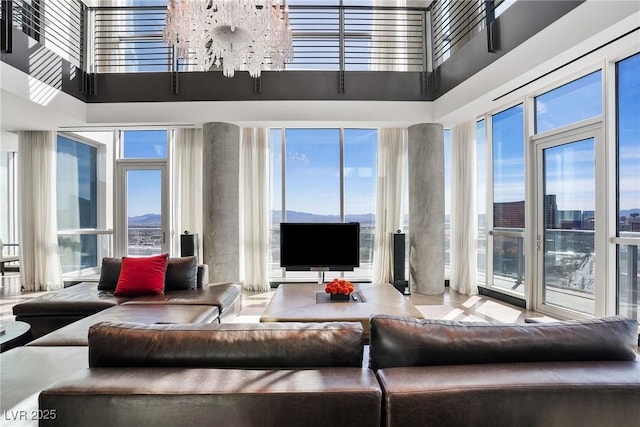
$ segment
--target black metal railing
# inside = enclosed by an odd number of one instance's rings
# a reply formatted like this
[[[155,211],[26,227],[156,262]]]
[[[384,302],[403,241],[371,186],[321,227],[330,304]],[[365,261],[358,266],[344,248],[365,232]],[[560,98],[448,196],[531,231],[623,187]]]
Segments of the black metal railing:
[[[423,71],[426,63],[424,45],[425,23],[425,11],[421,9],[332,6],[291,5],[289,16],[293,34],[294,59],[286,68],[290,70],[368,70]],[[162,30],[165,20],[166,9],[162,7],[133,7],[90,8],[90,13],[94,27],[92,44],[93,52],[89,61],[95,72],[178,71],[189,71],[196,70],[194,62],[188,58],[177,62],[171,49],[162,42]],[[267,70],[270,62],[268,57],[264,59]]]
[[[453,53],[464,45],[493,21],[502,8],[501,6],[508,6],[504,0],[479,0],[471,1],[435,0],[430,8],[431,21],[431,33],[432,59],[434,68],[446,61]]]
[[[80,0],[2,0],[3,40],[3,50],[10,50],[10,46],[5,46],[10,28],[6,26],[6,17],[11,21],[11,26],[20,30],[77,67],[81,67],[84,49],[84,14],[85,6]]]

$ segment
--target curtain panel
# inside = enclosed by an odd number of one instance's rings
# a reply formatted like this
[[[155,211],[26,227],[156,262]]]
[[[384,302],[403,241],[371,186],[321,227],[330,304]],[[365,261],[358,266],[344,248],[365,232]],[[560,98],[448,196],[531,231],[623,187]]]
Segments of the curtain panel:
[[[61,289],[63,285],[57,234],[56,179],[56,134],[52,131],[19,131],[19,201],[20,221],[19,225],[20,243],[20,272],[22,285],[26,291],[39,291]]]
[[[240,159],[240,275],[245,289],[253,291],[270,291],[270,286],[268,278],[269,252],[269,220],[270,214],[269,199],[269,141],[267,128],[243,128],[241,135]]]
[[[172,206],[172,224],[173,236],[171,249],[173,254],[180,254],[180,235],[186,231],[192,234],[196,234],[199,240],[197,258],[202,261],[202,246],[201,242],[203,229],[202,223],[203,197],[202,185],[203,167],[203,150],[202,129],[191,128],[175,129],[174,151],[172,161],[172,198],[175,202]]]
[[[477,226],[476,203],[476,125],[474,121],[468,121],[452,128],[451,133],[451,157],[452,161],[451,192],[451,238],[450,242],[451,256],[450,288],[462,294],[472,295],[478,293],[477,280]]]
[[[374,242],[373,269],[373,283],[392,283],[393,246],[392,234],[402,229],[403,202],[405,183],[405,172],[407,145],[407,129],[388,128],[379,130],[378,148],[376,212],[376,220]]]

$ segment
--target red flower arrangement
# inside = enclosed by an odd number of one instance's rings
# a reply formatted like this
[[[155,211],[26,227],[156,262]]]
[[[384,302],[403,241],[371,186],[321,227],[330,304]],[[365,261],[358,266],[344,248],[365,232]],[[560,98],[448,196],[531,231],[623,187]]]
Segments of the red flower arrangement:
[[[354,287],[352,283],[346,280],[342,279],[337,279],[337,278],[326,284],[325,292],[334,295],[349,295],[354,292]]]

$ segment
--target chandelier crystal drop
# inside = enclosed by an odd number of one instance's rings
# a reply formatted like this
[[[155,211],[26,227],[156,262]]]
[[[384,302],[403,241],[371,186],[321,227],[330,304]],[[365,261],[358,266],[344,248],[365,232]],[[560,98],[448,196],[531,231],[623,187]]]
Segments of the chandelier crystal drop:
[[[174,48],[179,59],[184,60],[195,60],[200,70],[207,71],[214,67],[222,66],[224,77],[233,77],[236,70],[246,68],[252,77],[259,77],[264,66],[280,71],[285,68],[285,64],[292,61],[294,55],[288,8],[286,4],[282,7],[279,0],[168,0],[165,27],[163,31],[163,41]]]

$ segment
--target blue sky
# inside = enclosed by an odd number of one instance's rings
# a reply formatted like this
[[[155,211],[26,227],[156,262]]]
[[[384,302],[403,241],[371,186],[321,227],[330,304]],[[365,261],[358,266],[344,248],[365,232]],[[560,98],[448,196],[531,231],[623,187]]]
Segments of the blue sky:
[[[286,181],[287,210],[336,215],[340,214],[340,129],[286,129]],[[375,213],[376,155],[377,133],[376,129],[344,129],[345,214]],[[271,129],[272,151],[272,205],[274,210],[279,210],[281,203],[281,158],[281,129]]]
[[[153,213],[159,214],[161,207],[161,173],[157,170],[142,170],[138,171],[129,171],[127,178],[127,216],[130,217]],[[124,131],[124,149],[123,158],[166,158],[167,140],[167,130],[150,130],[146,131]]]

